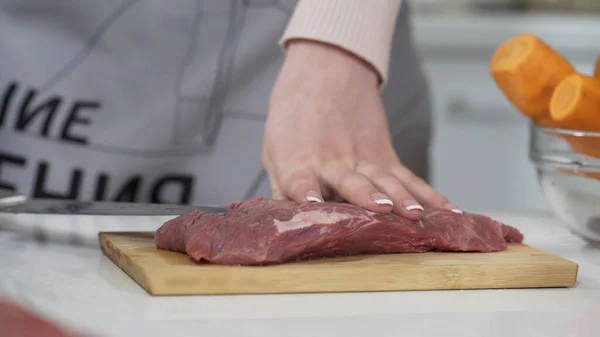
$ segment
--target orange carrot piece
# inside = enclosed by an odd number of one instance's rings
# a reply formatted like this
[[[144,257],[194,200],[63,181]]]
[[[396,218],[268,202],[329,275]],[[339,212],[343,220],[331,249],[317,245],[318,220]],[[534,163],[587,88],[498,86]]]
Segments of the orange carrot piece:
[[[519,111],[533,120],[534,122],[550,118],[549,103],[554,89],[563,78],[577,72],[569,61],[564,58],[541,39],[531,34],[521,34],[506,41],[497,48],[490,61],[490,72],[498,87],[509,100]]]
[[[559,123],[567,128],[584,131],[591,131],[600,132],[600,80],[594,78],[583,74],[573,74],[566,77],[555,89],[550,101],[550,111],[552,120]]]

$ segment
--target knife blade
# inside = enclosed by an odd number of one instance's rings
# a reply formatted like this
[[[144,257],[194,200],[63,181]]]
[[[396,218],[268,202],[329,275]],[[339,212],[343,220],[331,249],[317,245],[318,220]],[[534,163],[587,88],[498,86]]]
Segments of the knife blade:
[[[39,198],[28,198],[24,196],[18,195],[8,197],[0,198],[0,213],[52,214],[69,215],[112,215],[119,216],[176,215],[176,216],[190,213],[196,209],[206,213],[214,213],[225,214],[232,211],[231,209],[208,206],[187,205],[144,203],[116,202],[94,201],[95,202]]]

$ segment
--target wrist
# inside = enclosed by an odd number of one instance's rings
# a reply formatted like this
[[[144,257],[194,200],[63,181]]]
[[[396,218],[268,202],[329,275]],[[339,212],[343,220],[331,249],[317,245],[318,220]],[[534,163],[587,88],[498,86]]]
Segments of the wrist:
[[[299,0],[281,39],[280,44],[283,48],[290,41],[296,39],[305,39],[315,41],[319,41],[340,47],[361,57],[376,69],[381,80],[381,90],[385,85],[388,74],[389,62],[393,37],[402,0]]]
[[[378,87],[382,80],[376,68],[368,62],[357,55],[334,45],[317,41],[301,39],[291,39],[285,46],[286,52],[285,65],[296,64],[308,65],[317,70],[310,76],[319,75],[326,75],[337,77],[332,79],[342,82],[345,80],[355,80]]]

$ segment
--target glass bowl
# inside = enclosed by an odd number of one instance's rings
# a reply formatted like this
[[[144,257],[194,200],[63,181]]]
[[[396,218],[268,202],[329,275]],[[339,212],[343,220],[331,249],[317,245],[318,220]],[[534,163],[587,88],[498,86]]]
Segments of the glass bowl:
[[[574,233],[591,243],[600,244],[600,133],[578,131],[545,127],[531,123],[529,156],[536,169],[539,182],[543,193],[551,208],[557,217],[566,223]]]

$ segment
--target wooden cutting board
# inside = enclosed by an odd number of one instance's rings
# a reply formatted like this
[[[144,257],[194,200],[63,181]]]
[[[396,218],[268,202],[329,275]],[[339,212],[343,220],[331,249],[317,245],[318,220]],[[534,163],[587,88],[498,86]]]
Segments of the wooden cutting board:
[[[320,259],[267,266],[224,266],[196,262],[184,254],[155,249],[152,232],[106,232],[99,234],[101,248],[104,254],[141,286],[153,295],[237,294],[329,292],[466,289],[571,287],[576,284],[578,264],[523,244],[512,244],[507,251],[491,253],[432,252],[415,254],[362,255],[349,257]]]

